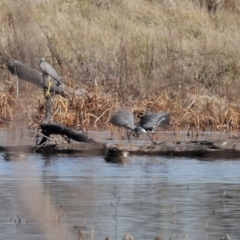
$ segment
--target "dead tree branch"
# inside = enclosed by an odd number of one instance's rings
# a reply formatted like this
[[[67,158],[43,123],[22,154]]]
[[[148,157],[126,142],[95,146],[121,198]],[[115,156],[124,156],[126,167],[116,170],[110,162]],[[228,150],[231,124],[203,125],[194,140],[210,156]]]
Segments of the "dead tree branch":
[[[39,145],[45,143],[51,134],[58,134],[62,136],[64,136],[70,139],[72,139],[79,142],[92,143],[96,142],[85,134],[79,133],[80,132],[71,129],[67,127],[63,127],[62,125],[56,124],[46,124],[42,123],[40,127],[44,136],[40,142]]]

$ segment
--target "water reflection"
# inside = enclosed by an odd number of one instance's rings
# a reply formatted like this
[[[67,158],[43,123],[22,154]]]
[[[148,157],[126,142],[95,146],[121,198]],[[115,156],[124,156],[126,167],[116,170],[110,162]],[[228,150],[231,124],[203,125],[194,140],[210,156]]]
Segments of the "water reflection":
[[[201,161],[195,159],[137,156],[131,156],[130,162],[126,165],[107,163],[102,156],[85,156],[57,155],[53,157],[46,157],[36,154],[29,154],[24,162],[7,162],[2,158],[0,162],[0,186],[1,190],[0,205],[0,239],[18,239],[22,240],[31,239],[78,239],[78,229],[81,228],[85,235],[85,239],[105,239],[107,235],[112,239],[122,239],[125,232],[129,233],[136,239],[153,239],[157,236],[167,239],[196,239],[220,239],[227,234],[233,239],[240,239],[240,231],[238,223],[240,215],[240,174],[239,170],[240,162],[235,160]],[[64,214],[58,222],[55,217],[59,214],[62,203],[63,205]],[[21,219],[20,223],[15,218],[16,213]]]

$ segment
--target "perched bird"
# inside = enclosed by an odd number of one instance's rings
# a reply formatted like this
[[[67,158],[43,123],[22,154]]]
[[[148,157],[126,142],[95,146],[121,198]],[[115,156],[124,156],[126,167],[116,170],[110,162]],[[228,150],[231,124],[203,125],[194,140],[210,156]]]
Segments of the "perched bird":
[[[26,158],[26,154],[22,152],[6,152],[2,154],[3,158],[7,161],[21,160],[25,160]]]
[[[169,112],[166,111],[158,113],[154,113],[149,111],[147,111],[144,116],[140,117],[140,121],[139,125],[147,131],[155,131],[159,128],[157,127],[162,127],[162,128],[168,125],[170,121],[170,117]]]
[[[58,75],[54,68],[47,62],[46,62],[44,58],[41,58],[40,61],[40,69],[43,74],[43,76],[49,76],[54,80],[56,85],[58,86],[62,84]]]
[[[106,162],[116,163],[120,163],[122,164],[126,163],[130,160],[129,157],[129,151],[125,149],[121,150],[116,147],[108,147],[108,151],[106,157],[104,158]]]
[[[120,109],[112,115],[110,121],[113,125],[115,125],[119,127],[124,127],[129,130],[131,130],[131,132],[127,134],[129,140],[130,142],[130,137],[133,132],[134,132],[136,136],[138,136],[143,133],[147,135],[151,138],[151,136],[147,133],[145,129],[139,126],[135,126],[134,121],[134,117],[133,113],[126,109]]]

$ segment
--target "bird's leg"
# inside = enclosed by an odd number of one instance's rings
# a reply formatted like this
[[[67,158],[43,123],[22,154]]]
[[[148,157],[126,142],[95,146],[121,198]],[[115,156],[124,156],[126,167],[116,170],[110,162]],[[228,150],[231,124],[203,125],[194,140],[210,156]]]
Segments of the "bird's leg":
[[[149,133],[145,132],[144,132],[150,139],[152,143],[153,141],[153,135],[152,137]]]
[[[128,130],[127,131],[127,136],[130,143],[130,136],[132,135],[133,131],[131,130],[130,134]]]
[[[119,142],[120,131],[120,127],[119,126],[117,133],[117,142]]]
[[[47,96],[51,95],[50,91],[52,84],[52,79],[50,79],[48,83],[48,87],[46,91],[45,92],[45,97],[49,97]],[[48,79],[49,79],[49,78],[48,77]]]
[[[130,133],[128,129],[127,130],[127,134],[129,146],[128,147],[130,150],[132,146],[131,147],[130,137],[133,133],[134,132],[132,129]]]
[[[111,124],[110,126],[110,130],[111,132],[110,139],[113,139],[113,129]]]
[[[153,144],[154,140],[154,135],[149,137],[151,138],[150,139]]]
[[[158,130],[153,132],[152,131],[152,136],[153,140],[157,141],[158,139]]]
[[[121,138],[121,140],[124,140],[124,135],[125,131],[124,133],[125,129],[123,127],[122,130],[121,135],[122,133]]]
[[[147,137],[148,135],[151,140],[151,142],[154,142],[154,138],[155,134],[154,136],[155,131],[154,127],[150,133],[146,132],[145,135],[146,133]]]
[[[155,132],[152,132],[152,136],[150,137],[153,139],[151,139],[153,143],[155,139]]]

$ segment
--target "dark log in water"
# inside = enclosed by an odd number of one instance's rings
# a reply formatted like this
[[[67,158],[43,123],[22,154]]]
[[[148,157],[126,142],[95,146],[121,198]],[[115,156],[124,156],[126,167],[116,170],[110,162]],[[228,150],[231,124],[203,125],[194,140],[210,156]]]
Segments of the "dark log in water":
[[[79,153],[95,155],[105,155],[106,151],[104,145],[101,143],[82,143],[78,142],[80,143],[58,144],[49,144],[39,146],[31,145],[26,145],[6,146],[0,146],[0,151],[10,153],[17,153],[15,152],[24,153],[32,153],[36,152],[37,153],[50,154],[65,153],[69,154]]]
[[[156,142],[148,144],[138,148],[135,154],[152,154],[174,156],[187,156],[191,157],[206,156],[217,156],[215,157],[224,156],[225,152],[227,157],[229,153],[230,150],[232,154],[233,157],[237,151],[237,150],[231,147],[227,148],[227,144],[229,147],[231,144],[230,145],[231,139],[228,143],[224,141],[210,141],[206,140],[200,141],[195,141],[189,140],[189,141],[167,142]]]
[[[62,136],[66,136],[70,143],[70,139],[72,139],[79,142],[89,143],[93,143],[96,142],[92,139],[87,136],[89,135],[84,134],[67,127],[61,126],[63,125],[49,123],[47,124],[43,123],[40,127],[44,136],[43,137],[39,144],[40,145],[41,145],[47,141],[51,134],[57,134]]]
[[[131,159],[131,154],[138,155],[158,155],[173,156],[196,157],[200,157],[223,158],[227,159],[234,158],[240,158],[240,141],[231,139],[226,141],[190,141],[168,142],[159,142],[147,144],[143,146],[132,145],[129,149],[128,145],[119,147],[120,150],[127,149],[130,154],[129,158]],[[38,146],[10,146],[0,147],[0,151],[21,152],[39,152],[47,154],[62,153],[80,153],[100,155],[107,156],[108,150],[105,144],[96,142],[90,143],[84,143],[54,144]],[[113,146],[108,147],[111,149]]]

